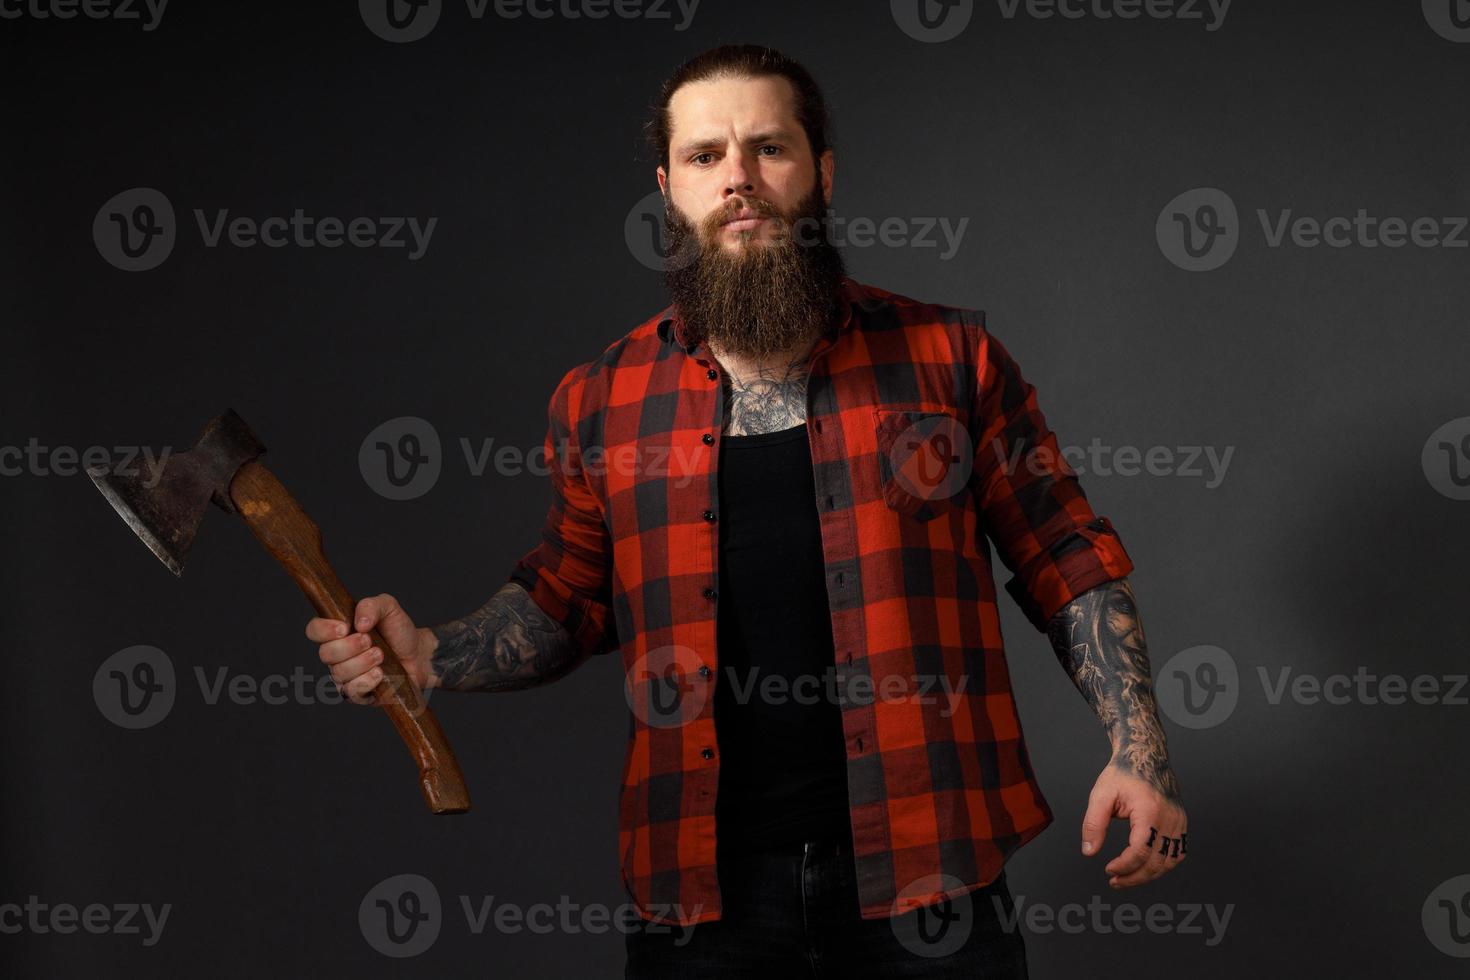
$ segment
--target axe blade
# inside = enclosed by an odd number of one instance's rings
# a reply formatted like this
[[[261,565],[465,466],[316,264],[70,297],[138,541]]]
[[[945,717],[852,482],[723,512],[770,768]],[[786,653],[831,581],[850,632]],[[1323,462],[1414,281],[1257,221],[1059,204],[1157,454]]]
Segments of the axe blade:
[[[101,493],[135,533],[175,576],[180,576],[198,527],[210,500],[210,489],[206,487],[189,487],[188,482],[177,479],[179,472],[169,473],[170,464],[182,458],[176,457],[165,463],[161,475],[153,464],[145,464],[143,475],[120,474],[104,466],[90,467],[87,472]]]
[[[169,570],[179,577],[210,500],[230,511],[234,509],[228,497],[230,483],[239,467],[263,453],[266,448],[231,409],[209,422],[193,447],[186,452],[145,458],[138,472],[121,472],[110,466],[88,467],[88,475],[115,510]]]

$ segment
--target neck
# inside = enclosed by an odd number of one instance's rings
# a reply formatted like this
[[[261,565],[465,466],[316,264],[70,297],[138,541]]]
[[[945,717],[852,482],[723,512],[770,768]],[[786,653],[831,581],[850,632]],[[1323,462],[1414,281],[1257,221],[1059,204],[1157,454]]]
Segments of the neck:
[[[711,352],[726,370],[722,383],[725,408],[723,430],[726,435],[751,435],[784,430],[802,424],[806,417],[806,400],[810,352],[816,341],[815,335],[807,342],[771,357],[745,358],[721,352],[711,345]]]
[[[710,352],[730,376],[738,378],[742,377],[766,375],[786,376],[794,371],[805,372],[804,361],[816,344],[818,335],[814,334],[795,345],[764,357],[750,357],[725,350],[713,341],[707,343]]]

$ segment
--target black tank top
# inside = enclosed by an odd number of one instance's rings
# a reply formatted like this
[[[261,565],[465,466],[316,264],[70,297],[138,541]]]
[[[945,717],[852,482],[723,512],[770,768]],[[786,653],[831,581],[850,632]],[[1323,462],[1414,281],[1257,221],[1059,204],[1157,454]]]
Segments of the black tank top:
[[[839,704],[834,689],[834,650],[809,442],[805,425],[773,433],[722,438],[719,465],[720,587],[717,610],[716,730],[721,759],[716,812],[717,839],[722,853],[781,848],[812,837],[835,836],[850,842],[845,741]]]

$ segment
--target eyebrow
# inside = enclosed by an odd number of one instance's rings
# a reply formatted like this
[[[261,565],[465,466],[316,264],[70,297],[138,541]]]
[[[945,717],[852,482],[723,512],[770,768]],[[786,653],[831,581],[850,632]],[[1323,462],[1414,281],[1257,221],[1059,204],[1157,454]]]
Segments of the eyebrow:
[[[701,152],[723,148],[727,141],[719,136],[684,142],[673,153],[679,160]],[[773,129],[765,132],[754,134],[744,140],[746,145],[774,142],[792,142],[794,138],[792,133],[783,129]]]

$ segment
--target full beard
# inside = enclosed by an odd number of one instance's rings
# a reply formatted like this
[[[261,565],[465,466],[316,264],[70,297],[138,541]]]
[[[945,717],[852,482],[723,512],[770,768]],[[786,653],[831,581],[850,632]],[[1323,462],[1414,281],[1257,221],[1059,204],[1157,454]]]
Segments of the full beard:
[[[684,321],[689,343],[705,341],[720,351],[755,360],[801,349],[831,326],[837,313],[845,268],[840,251],[827,240],[824,203],[819,180],[808,195],[788,214],[761,199],[741,197],[746,207],[769,218],[770,241],[746,240],[733,249],[721,243],[721,224],[732,208],[717,209],[701,222],[701,233],[670,201],[665,208],[665,226],[671,251],[664,275],[672,300]],[[766,229],[758,227],[741,235],[754,239]]]

